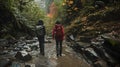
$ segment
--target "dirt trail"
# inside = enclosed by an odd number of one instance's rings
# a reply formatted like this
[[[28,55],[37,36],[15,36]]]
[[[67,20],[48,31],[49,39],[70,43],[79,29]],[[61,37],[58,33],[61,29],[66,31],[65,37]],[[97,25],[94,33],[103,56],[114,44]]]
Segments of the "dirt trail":
[[[56,56],[55,43],[53,40],[52,43],[46,44],[46,55],[50,61],[50,65],[51,63],[53,67],[90,67],[89,64],[87,64],[84,60],[77,56],[75,52],[69,47],[67,45],[64,41],[63,44],[63,56],[57,58]]]

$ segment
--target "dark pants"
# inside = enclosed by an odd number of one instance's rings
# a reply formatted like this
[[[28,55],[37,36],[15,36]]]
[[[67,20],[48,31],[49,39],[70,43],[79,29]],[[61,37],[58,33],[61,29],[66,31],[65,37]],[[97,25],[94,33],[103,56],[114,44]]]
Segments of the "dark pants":
[[[39,35],[38,39],[39,41],[40,53],[40,54],[44,55],[45,54],[44,49],[44,37],[40,37]]]
[[[56,40],[56,48],[57,56],[61,56],[62,54],[62,40]]]

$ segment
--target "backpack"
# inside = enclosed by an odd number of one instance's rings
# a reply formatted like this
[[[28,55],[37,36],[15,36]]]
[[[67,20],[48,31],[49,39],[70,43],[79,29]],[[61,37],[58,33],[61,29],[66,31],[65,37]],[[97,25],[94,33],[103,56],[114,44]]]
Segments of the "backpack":
[[[44,26],[42,25],[38,25],[40,26],[36,26],[36,32],[38,36],[43,36],[45,34],[44,31]]]
[[[60,24],[59,26],[55,26],[55,36],[58,37],[62,36],[63,32],[62,34],[62,26]]]

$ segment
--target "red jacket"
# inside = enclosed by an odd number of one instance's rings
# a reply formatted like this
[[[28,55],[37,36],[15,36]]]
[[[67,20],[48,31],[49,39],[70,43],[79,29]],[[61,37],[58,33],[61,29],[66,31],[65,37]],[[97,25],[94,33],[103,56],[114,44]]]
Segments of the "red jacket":
[[[55,25],[52,31],[52,35],[53,39],[62,40],[64,39],[64,29],[62,25],[60,24],[55,24]],[[62,28],[62,36],[59,37],[55,37],[56,30],[56,26],[61,26]]]

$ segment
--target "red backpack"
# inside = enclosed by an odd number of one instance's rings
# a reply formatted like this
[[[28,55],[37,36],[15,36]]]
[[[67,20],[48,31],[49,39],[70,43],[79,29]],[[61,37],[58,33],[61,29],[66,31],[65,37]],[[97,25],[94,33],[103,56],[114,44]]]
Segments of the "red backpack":
[[[55,36],[57,37],[61,37],[63,34],[62,29],[62,25],[56,25],[55,28]]]

